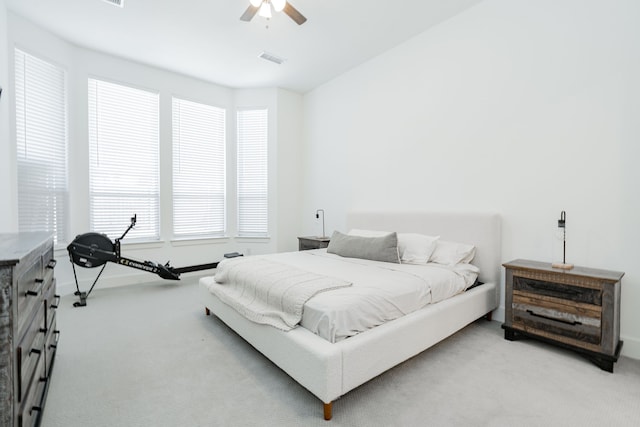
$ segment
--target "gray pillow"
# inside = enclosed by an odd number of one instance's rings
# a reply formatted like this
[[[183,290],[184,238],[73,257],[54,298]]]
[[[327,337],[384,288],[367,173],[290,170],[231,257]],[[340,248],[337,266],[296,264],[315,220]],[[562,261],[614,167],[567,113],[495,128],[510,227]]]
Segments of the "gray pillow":
[[[345,257],[356,258],[395,263],[400,263],[398,255],[397,242],[397,233],[393,232],[387,235],[379,237],[366,237],[350,235],[346,235],[335,230],[328,244],[327,253],[333,253]]]

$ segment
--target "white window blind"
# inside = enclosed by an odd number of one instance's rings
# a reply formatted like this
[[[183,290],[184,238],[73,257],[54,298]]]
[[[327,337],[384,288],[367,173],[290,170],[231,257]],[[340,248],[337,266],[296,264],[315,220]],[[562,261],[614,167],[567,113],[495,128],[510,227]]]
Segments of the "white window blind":
[[[96,79],[88,79],[88,111],[90,166],[90,218],[92,231],[103,233],[112,238],[120,237],[128,225],[132,216],[137,213],[137,224],[127,236],[127,240],[159,240],[159,94]]]
[[[238,235],[242,237],[268,237],[268,109],[244,109],[237,112],[237,164],[238,218]]]
[[[173,98],[172,106],[173,124],[173,217],[174,235],[178,237],[199,236],[225,236],[225,121],[226,111],[220,108],[176,98]]]
[[[63,69],[19,50],[15,49],[16,140],[17,148],[19,231],[47,231],[53,233],[55,243],[64,243],[67,239],[68,194],[67,179],[67,102],[66,73]]]

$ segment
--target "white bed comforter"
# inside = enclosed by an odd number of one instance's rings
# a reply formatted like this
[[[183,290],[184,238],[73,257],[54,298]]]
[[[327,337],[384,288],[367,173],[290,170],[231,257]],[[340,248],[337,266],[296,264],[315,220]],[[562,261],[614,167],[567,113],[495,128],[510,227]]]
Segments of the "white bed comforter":
[[[352,285],[351,283],[337,278],[319,274],[295,267],[289,264],[258,257],[239,257],[230,259],[226,259],[219,263],[214,281],[222,286],[212,286],[210,290],[222,301],[253,322],[270,325],[286,331],[291,330],[301,321],[304,303],[318,293]]]
[[[330,342],[336,342],[419,309],[431,303],[435,303],[462,292],[476,280],[478,270],[474,265],[462,264],[452,267],[435,264],[419,265],[397,264],[343,257],[333,254],[328,254],[325,249],[250,257],[274,261],[316,274],[335,278],[353,285],[319,293],[305,302],[300,325]],[[217,288],[224,286],[212,280],[202,282],[215,294]]]

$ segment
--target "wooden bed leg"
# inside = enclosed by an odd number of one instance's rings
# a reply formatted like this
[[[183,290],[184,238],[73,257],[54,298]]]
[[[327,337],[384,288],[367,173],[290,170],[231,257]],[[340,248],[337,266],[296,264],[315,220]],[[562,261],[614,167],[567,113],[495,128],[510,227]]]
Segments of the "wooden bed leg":
[[[327,421],[332,419],[332,402],[328,402],[330,403],[323,403],[324,409],[324,419],[327,420]]]
[[[492,312],[488,312],[485,316],[485,318],[487,321],[491,321],[492,319]]]
[[[205,308],[205,312],[208,317],[210,315],[210,311],[206,306]]]

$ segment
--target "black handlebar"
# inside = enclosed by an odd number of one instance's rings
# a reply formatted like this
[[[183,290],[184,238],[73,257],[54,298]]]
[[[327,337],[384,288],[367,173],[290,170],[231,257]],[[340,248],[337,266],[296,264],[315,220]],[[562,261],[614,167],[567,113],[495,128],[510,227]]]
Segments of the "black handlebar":
[[[131,222],[129,226],[120,238],[116,239],[116,243],[123,239],[130,230],[135,226],[137,219],[137,214],[134,214],[133,218],[132,216],[131,218]]]

